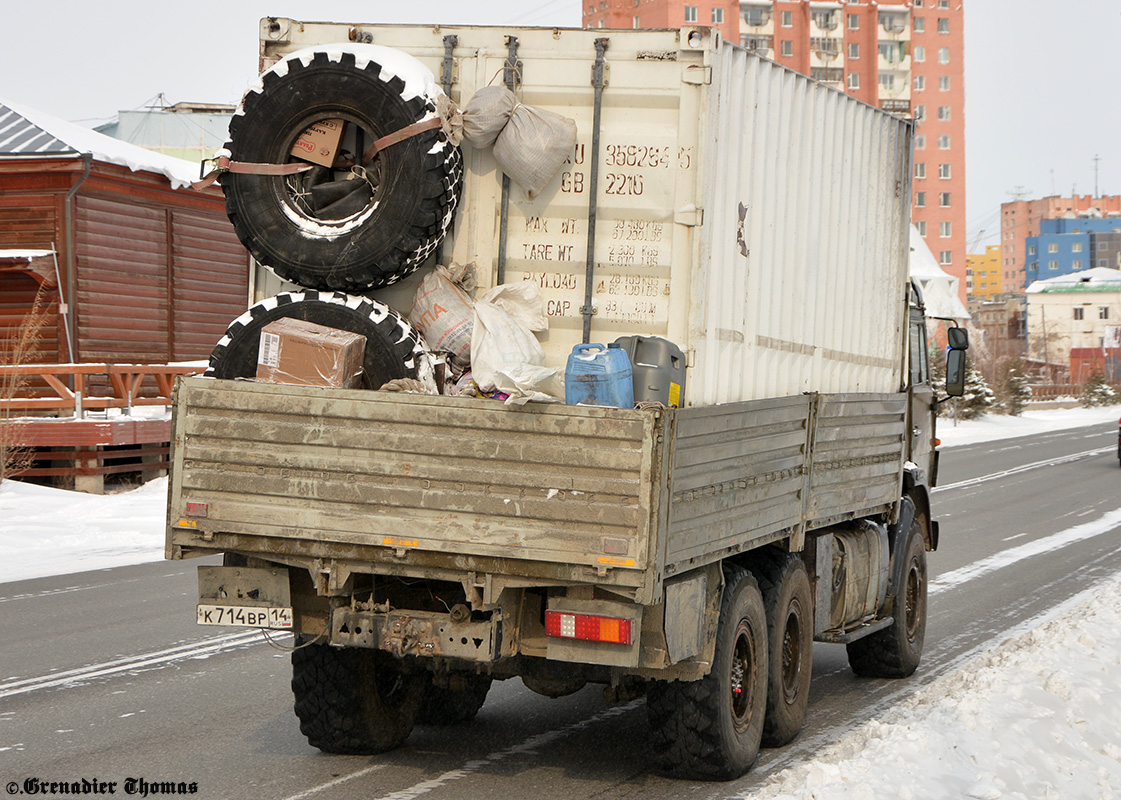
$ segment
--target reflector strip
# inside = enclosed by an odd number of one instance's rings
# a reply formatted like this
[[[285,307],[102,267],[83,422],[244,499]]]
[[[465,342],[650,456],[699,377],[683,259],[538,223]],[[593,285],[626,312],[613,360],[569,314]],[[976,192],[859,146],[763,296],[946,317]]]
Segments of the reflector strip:
[[[545,616],[546,632],[549,637],[603,642],[627,645],[633,644],[631,619],[603,616],[567,613],[556,611],[547,611]]]

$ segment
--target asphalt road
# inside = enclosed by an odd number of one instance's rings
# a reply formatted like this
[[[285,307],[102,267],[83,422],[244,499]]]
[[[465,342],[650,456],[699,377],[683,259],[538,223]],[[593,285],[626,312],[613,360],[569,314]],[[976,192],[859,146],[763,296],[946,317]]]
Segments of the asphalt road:
[[[558,701],[539,697],[512,680],[496,685],[474,723],[444,728],[418,728],[403,748],[377,757],[327,757],[305,744],[292,713],[286,640],[265,644],[257,633],[194,626],[195,562],[153,564],[0,585],[0,784],[19,795],[27,780],[114,783],[114,796],[141,795],[144,783],[179,782],[196,797],[274,800],[364,798],[481,800],[485,798],[716,798],[741,796],[777,770],[812,756],[816,750],[1049,611],[1064,600],[1121,570],[1121,520],[1113,520],[1121,506],[1115,424],[946,450],[934,502],[942,527],[940,549],[930,555],[931,591],[926,654],[917,676],[903,681],[861,680],[851,675],[841,646],[818,645],[807,729],[791,746],[764,752],[752,773],[728,784],[693,784],[663,778],[652,770],[646,750],[647,727],[642,701],[612,707],[594,687]]]

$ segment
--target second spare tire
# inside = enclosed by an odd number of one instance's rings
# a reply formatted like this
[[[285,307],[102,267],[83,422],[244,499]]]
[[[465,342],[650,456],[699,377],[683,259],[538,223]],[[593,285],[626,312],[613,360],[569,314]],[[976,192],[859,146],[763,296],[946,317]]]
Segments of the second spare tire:
[[[308,163],[311,169],[294,175],[227,173],[221,177],[229,217],[241,241],[258,261],[299,286],[324,290],[360,291],[393,283],[424,264],[448,229],[457,203],[462,174],[462,155],[441,127],[425,130],[384,148],[367,161],[363,157],[374,141],[420,122],[436,119],[442,93],[426,66],[405,53],[378,45],[348,44],[305,49],[287,57],[262,75],[260,85],[248,91],[230,125],[230,161],[269,164]]]

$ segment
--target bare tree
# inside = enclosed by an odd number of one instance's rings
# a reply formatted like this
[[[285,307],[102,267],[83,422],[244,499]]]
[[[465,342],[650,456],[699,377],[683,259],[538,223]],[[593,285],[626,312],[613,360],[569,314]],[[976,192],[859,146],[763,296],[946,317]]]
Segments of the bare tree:
[[[13,420],[14,413],[10,401],[19,396],[28,383],[27,377],[13,372],[0,373],[0,482],[27,468],[32,460],[32,452],[22,437],[22,426]],[[33,362],[39,349],[43,328],[47,320],[45,309],[48,303],[46,286],[42,284],[36,294],[29,312],[18,325],[0,333],[0,366],[17,366]]]

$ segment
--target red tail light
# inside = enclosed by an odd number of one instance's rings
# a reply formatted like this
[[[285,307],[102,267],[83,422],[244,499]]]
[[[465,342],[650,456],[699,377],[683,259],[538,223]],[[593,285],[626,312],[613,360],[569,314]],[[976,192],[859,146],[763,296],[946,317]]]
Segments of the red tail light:
[[[570,613],[555,611],[547,611],[545,617],[547,635],[551,637],[629,645],[633,643],[632,620],[624,618]]]

